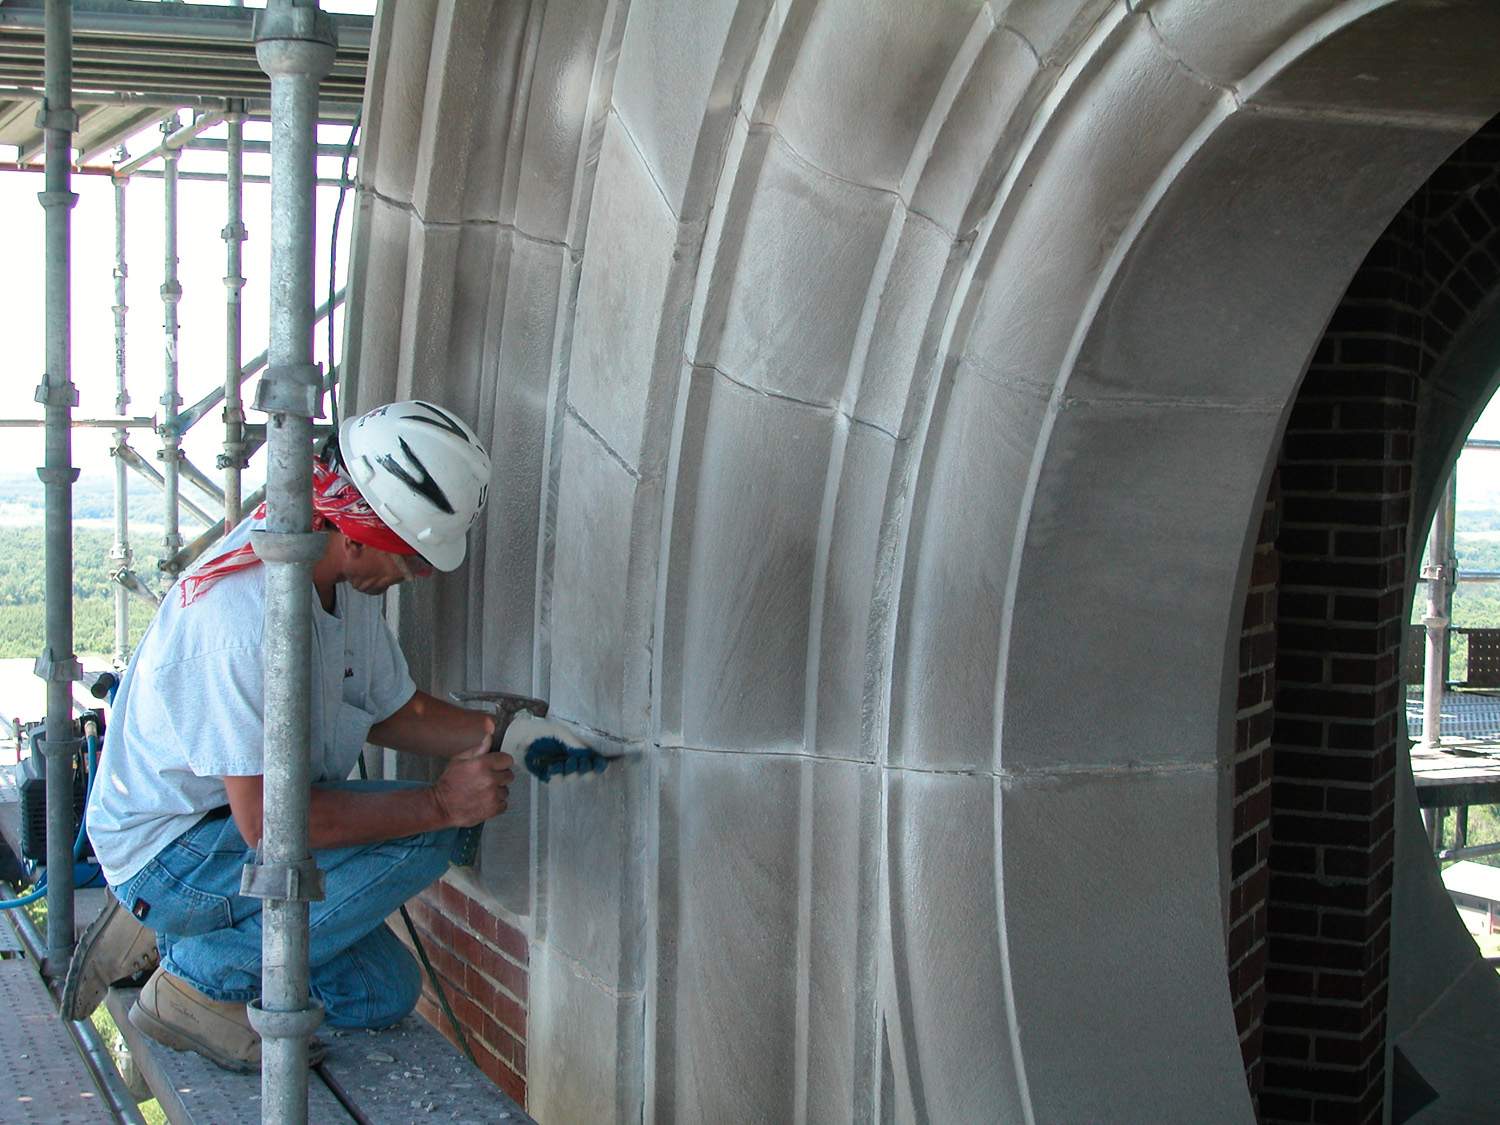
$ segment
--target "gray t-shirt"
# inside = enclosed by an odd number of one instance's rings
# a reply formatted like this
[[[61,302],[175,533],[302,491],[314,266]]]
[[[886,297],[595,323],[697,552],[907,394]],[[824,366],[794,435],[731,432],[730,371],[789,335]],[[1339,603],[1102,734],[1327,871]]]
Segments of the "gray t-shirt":
[[[89,836],[109,884],[121,885],[205,813],[228,803],[222,777],[263,773],[263,683],[262,652],[266,567],[257,565],[221,578],[184,608],[173,587],[137,649],[117,691],[87,812]],[[334,613],[325,612],[309,584],[309,606],[313,621],[310,749],[313,780],[342,780],[352,771],[371,727],[410,701],[415,689],[403,655],[381,616],[381,599],[338,585]],[[221,551],[246,543],[253,525],[248,519],[225,539]]]

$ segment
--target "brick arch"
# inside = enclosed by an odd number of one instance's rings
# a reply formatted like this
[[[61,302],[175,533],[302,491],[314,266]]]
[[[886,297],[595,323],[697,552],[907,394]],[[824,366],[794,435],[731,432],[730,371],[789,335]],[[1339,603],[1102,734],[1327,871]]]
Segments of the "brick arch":
[[[1459,147],[1406,204],[1373,246],[1333,315],[1291,409],[1262,529],[1242,629],[1229,930],[1230,979],[1248,1079],[1263,1121],[1380,1120],[1387,1090],[1393,888],[1397,869],[1398,788],[1405,779],[1401,649],[1422,535],[1436,489],[1494,387],[1495,363],[1453,364],[1500,294],[1500,125],[1497,118]],[[1446,909],[1413,895],[1411,909]]]

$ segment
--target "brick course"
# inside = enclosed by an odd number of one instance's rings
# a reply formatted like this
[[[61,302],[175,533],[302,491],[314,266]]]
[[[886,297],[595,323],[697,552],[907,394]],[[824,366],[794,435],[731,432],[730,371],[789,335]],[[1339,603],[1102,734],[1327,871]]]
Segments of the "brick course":
[[[442,880],[408,903],[408,910],[481,1070],[519,1104],[526,1105],[526,1049],[529,945],[526,936],[480,902]],[[418,1012],[457,1046],[457,1041],[429,980],[424,977],[423,995],[418,1005]],[[402,940],[410,943],[404,924],[393,927]]]
[[[1251,798],[1270,786],[1269,849],[1255,853],[1266,869],[1264,1001],[1258,1059],[1246,1054],[1247,1073],[1264,1122],[1377,1122],[1382,1118],[1393,860],[1396,739],[1405,733],[1400,658],[1405,622],[1417,404],[1424,378],[1500,278],[1500,126],[1493,122],[1457,151],[1401,212],[1372,249],[1331,320],[1289,416],[1277,477],[1280,525],[1274,544],[1280,574],[1273,592],[1252,584],[1241,651],[1241,723],[1257,685],[1274,685],[1274,728],[1263,766],[1241,769],[1250,747],[1236,737],[1235,847],[1260,838]],[[1252,905],[1232,898],[1230,963],[1235,996],[1248,995],[1246,948],[1233,923]],[[1276,648],[1268,667],[1248,633],[1269,615]],[[1235,876],[1249,851],[1236,853]]]

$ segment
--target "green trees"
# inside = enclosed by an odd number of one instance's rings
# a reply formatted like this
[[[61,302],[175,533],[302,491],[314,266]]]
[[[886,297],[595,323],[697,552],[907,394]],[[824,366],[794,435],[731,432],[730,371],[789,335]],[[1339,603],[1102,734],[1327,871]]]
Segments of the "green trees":
[[[43,530],[39,527],[0,527],[0,658],[34,657],[43,649],[45,632],[44,599]],[[114,585],[110,577],[115,565],[109,557],[112,536],[108,531],[74,527],[74,647],[77,652],[87,654],[110,654],[114,647]],[[140,599],[132,599],[130,610],[131,645],[137,641],[152,617],[152,608]]]

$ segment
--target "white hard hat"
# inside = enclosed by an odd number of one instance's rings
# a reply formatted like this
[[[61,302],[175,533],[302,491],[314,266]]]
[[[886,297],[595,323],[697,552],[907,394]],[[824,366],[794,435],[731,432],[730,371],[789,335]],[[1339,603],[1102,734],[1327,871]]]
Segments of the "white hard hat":
[[[410,400],[383,405],[341,424],[339,434],[340,454],[349,475],[362,496],[391,530],[440,571],[456,570],[465,557],[467,532],[486,503],[490,471],[490,459],[471,429],[451,412],[423,400]]]

